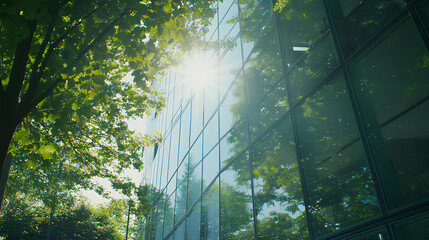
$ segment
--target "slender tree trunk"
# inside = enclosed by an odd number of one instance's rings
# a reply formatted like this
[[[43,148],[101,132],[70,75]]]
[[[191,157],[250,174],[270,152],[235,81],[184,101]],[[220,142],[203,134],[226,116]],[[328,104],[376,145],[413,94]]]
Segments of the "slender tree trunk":
[[[129,239],[128,238],[129,224],[130,216],[131,204],[129,204],[128,213],[127,220],[126,233],[125,240]]]
[[[0,187],[0,200],[1,198],[0,207],[0,211],[2,206],[5,194],[8,178],[12,160],[12,156],[11,155],[7,155],[5,163],[1,172]]]
[[[7,156],[8,150],[16,128],[16,126],[14,127],[11,123],[10,118],[9,121],[3,116],[1,116],[0,119],[0,180],[1,178],[0,185],[0,189],[6,189],[7,182],[7,178],[9,173],[10,168],[10,164],[5,164],[7,161]],[[2,205],[4,196],[4,192],[0,192],[0,212]]]

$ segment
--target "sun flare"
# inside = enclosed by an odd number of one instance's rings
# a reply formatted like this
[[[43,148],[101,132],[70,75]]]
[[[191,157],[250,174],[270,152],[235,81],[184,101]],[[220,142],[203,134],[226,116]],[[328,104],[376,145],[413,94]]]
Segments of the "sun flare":
[[[183,80],[185,85],[187,89],[192,91],[193,93],[197,93],[202,91],[206,89],[210,89],[217,86],[216,78],[217,74],[215,62],[211,61],[208,55],[200,53],[196,53],[189,56],[184,57],[183,68],[182,70],[183,74]]]

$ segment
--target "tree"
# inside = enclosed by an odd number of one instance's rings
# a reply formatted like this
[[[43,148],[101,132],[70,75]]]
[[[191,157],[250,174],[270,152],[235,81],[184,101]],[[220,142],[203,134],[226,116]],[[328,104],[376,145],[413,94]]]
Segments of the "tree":
[[[69,209],[65,209],[53,219],[53,228],[52,239],[111,239],[109,240],[123,239],[123,232],[120,232],[125,223],[118,221],[118,213],[120,213],[120,217],[124,218],[123,213],[124,209],[120,209],[117,203],[95,208],[83,203],[81,203]],[[33,205],[33,203],[29,202],[23,197],[5,207],[0,220],[0,236],[6,239],[18,239],[45,240],[49,223],[49,213],[42,207]]]
[[[143,166],[138,156],[144,141],[138,140],[128,128],[124,119],[140,117],[151,108],[158,112],[163,107],[162,96],[150,86],[155,83],[154,75],[174,61],[174,55],[179,43],[184,47],[195,41],[200,32],[204,30],[206,16],[211,15],[210,1],[186,1],[176,0],[154,1],[120,1],[108,0],[86,1],[81,0],[69,1],[40,0],[36,1],[6,1],[0,5],[0,53],[1,57],[0,84],[0,164],[2,170],[8,153],[14,156],[30,153],[27,165],[35,168],[65,160],[72,162],[75,167],[85,166],[98,173],[106,172],[105,164],[112,163],[119,171],[132,165],[138,169]],[[132,71],[133,82],[122,81],[123,77]]]

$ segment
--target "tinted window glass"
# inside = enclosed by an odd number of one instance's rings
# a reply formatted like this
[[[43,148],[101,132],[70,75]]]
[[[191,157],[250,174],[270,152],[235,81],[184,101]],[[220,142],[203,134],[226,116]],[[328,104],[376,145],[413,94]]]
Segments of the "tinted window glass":
[[[339,75],[310,98],[306,99],[296,112],[296,121],[301,157],[303,161],[305,177],[308,193],[309,209],[315,234],[320,235],[331,232],[373,216],[380,214],[379,204],[376,196],[371,174],[364,154],[362,145],[358,134],[358,130],[343,76]]]
[[[429,83],[428,79],[429,73],[429,54],[412,21],[407,17],[385,35],[383,39],[374,45],[371,50],[349,66],[350,74],[360,102],[371,142],[376,155],[376,162],[381,175],[392,207],[398,206],[407,203],[424,199],[429,196],[429,164],[428,160],[429,152],[429,126],[427,122],[429,115]]]

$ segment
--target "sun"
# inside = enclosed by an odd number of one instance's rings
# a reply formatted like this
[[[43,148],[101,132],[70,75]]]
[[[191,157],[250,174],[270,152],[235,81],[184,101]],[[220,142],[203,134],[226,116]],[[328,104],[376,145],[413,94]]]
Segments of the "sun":
[[[217,69],[216,64],[213,59],[212,61],[208,55],[209,54],[201,53],[196,53],[184,57],[184,59],[181,71],[183,74],[183,79],[185,87],[188,91],[192,91],[193,94],[197,94],[205,90],[214,89],[217,87]]]

